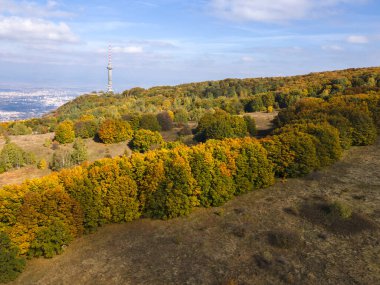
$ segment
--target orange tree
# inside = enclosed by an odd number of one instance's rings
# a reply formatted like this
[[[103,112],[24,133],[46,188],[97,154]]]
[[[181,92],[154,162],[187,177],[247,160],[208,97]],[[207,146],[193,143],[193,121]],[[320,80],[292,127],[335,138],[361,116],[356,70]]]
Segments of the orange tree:
[[[98,136],[100,140],[104,143],[108,144],[121,142],[124,141],[131,139],[133,131],[132,130],[131,126],[126,122],[121,120],[113,119],[107,119],[100,124],[98,132]]]

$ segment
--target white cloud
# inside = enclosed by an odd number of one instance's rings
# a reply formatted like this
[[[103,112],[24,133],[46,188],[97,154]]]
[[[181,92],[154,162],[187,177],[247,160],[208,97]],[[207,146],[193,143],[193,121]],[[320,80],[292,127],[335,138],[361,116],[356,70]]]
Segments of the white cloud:
[[[113,52],[118,53],[135,54],[142,53],[143,51],[143,47],[139,46],[125,46],[123,47],[117,46],[112,48]]]
[[[257,0],[210,0],[215,13],[220,16],[235,21],[247,21],[270,22],[280,22],[303,19],[315,15],[323,9],[334,7],[340,4],[355,1],[349,0],[273,0],[269,1]]]
[[[367,44],[369,41],[368,37],[361,35],[352,35],[347,38],[347,42],[355,44]]]
[[[78,41],[77,37],[73,34],[68,25],[62,22],[58,23],[53,22],[40,19],[27,18],[13,17],[0,17],[0,38],[9,40],[24,41],[24,42],[35,41],[67,42],[72,43]]]
[[[253,62],[254,60],[254,58],[250,56],[244,56],[240,59],[244,62],[248,62],[246,63],[250,62]]]
[[[337,45],[325,45],[321,47],[323,49],[321,50],[329,51],[333,51],[337,52],[339,51],[343,51],[343,48],[341,46]]]
[[[57,1],[48,0],[45,5],[40,5],[34,2],[28,1],[24,1],[18,2],[20,1],[6,0],[0,0],[0,14],[4,14],[16,16],[21,16],[37,18],[63,17],[73,16],[70,12],[63,11],[58,9],[59,5]]]

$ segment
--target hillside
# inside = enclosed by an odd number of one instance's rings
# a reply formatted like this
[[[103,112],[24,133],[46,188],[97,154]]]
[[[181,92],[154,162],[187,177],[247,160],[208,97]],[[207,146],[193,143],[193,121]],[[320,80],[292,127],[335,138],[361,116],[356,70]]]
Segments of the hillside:
[[[105,226],[94,234],[82,237],[71,244],[62,255],[49,259],[36,259],[29,261],[25,272],[13,284],[205,284],[321,284],[370,285],[377,284],[380,277],[380,231],[365,226],[380,222],[380,177],[378,171],[380,167],[380,141],[375,146],[353,148],[345,154],[344,159],[326,170],[314,173],[302,179],[292,179],[269,188],[241,196],[219,208],[198,209],[188,217],[165,221],[145,219],[126,224]],[[361,224],[355,224],[348,230],[339,225],[334,228],[321,226],[316,220],[310,221],[295,209],[307,203],[320,203],[326,200],[338,199],[348,204],[361,219]],[[291,238],[281,247],[271,240],[270,235],[277,232],[290,234]]]
[[[237,114],[244,111],[249,112],[266,110],[267,107],[272,106],[282,108],[292,105],[297,99],[305,97],[329,98],[334,96],[375,92],[380,92],[380,66],[371,68],[362,68],[323,72],[297,76],[241,79],[229,79],[185,84],[174,86],[159,86],[146,89],[137,87],[112,96],[104,95],[99,96],[93,94],[81,96],[59,108],[48,117],[53,117],[59,120],[68,119],[77,119],[84,114],[92,114],[97,117],[106,116],[121,116],[132,113],[152,113],[164,110],[170,110],[175,113],[179,112],[190,120],[198,120],[205,110],[218,107],[232,114]]]

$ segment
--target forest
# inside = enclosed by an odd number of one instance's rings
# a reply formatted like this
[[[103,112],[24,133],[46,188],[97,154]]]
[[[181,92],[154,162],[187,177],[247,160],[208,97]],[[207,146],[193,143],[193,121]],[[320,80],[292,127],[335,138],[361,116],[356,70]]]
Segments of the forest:
[[[134,88],[120,94],[84,95],[68,103],[42,118],[1,124],[3,136],[32,133],[55,132],[55,141],[60,144],[76,142],[76,152],[68,155],[74,162],[66,167],[56,167],[53,173],[45,177],[28,180],[19,185],[7,185],[0,189],[0,232],[1,236],[0,267],[0,282],[12,281],[24,269],[26,257],[51,257],[60,253],[75,238],[94,231],[104,224],[128,222],[142,217],[168,219],[188,215],[197,207],[217,207],[239,195],[274,184],[278,180],[303,176],[337,162],[349,147],[371,145],[376,141],[380,125],[380,68],[364,68],[311,74],[303,76],[249,79],[228,79],[220,81],[186,84],[172,87]],[[91,163],[86,160],[80,139],[93,138],[107,144],[128,141],[133,154],[101,159]],[[256,137],[255,121],[244,113],[259,111],[272,113],[274,109],[280,111],[274,122],[275,127],[268,136],[261,138]],[[8,159],[2,171],[18,166],[10,162],[16,152],[19,164],[34,163],[33,157],[8,142],[0,154]],[[175,124],[184,132],[192,133],[195,139],[190,145],[182,141],[166,142],[158,131],[171,129]],[[196,121],[196,128],[189,128],[189,121]]]

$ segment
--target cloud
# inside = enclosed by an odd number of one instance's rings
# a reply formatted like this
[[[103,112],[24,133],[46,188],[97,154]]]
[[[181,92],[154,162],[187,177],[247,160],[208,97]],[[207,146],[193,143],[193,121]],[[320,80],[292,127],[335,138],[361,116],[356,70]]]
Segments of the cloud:
[[[17,16],[23,16],[37,18],[47,18],[68,17],[73,15],[71,13],[64,11],[58,9],[59,5],[57,1],[48,0],[45,5],[40,5],[34,2],[28,1],[23,1],[19,2],[11,0],[0,0],[0,14],[6,15]]]
[[[210,0],[214,11],[219,16],[230,20],[239,21],[275,22],[285,22],[287,21],[304,19],[314,15],[322,10],[336,6],[337,5],[355,1],[347,0],[273,0],[269,1],[255,0]]]
[[[321,47],[323,49],[321,50],[328,51],[334,51],[336,52],[345,50],[340,46],[338,45],[325,45]]]
[[[112,49],[114,53],[118,53],[135,54],[142,53],[143,51],[143,47],[141,46],[127,46],[123,47],[118,46],[114,47]]]
[[[17,17],[11,16],[13,17],[0,17],[0,38],[8,40],[13,40],[25,42],[36,41],[64,42],[72,43],[78,41],[78,39],[72,32],[67,24],[62,22],[58,23],[53,22],[40,19],[27,18],[23,18]]]
[[[368,37],[361,35],[352,35],[347,38],[347,42],[355,44],[367,44],[369,41]]]

